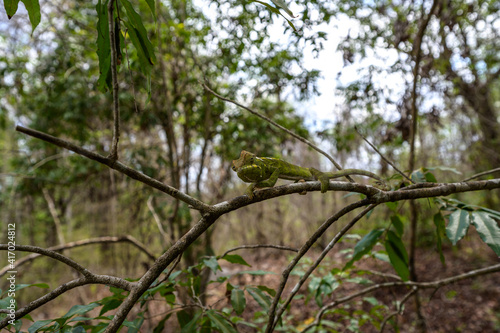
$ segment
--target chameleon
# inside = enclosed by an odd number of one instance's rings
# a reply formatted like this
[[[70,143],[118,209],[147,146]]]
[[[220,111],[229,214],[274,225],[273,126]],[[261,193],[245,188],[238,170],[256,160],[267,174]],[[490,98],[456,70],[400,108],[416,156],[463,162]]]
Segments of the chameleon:
[[[384,181],[376,175],[368,171],[355,169],[346,169],[335,172],[322,172],[314,168],[307,168],[292,164],[276,158],[266,157],[258,157],[253,153],[243,150],[238,159],[232,161],[232,170],[236,172],[239,178],[245,182],[251,183],[244,193],[252,199],[254,195],[254,188],[273,187],[279,178],[281,179],[299,181],[311,181],[318,180],[321,184],[321,192],[324,193],[328,190],[329,180],[353,174],[364,175],[376,179],[385,185]]]

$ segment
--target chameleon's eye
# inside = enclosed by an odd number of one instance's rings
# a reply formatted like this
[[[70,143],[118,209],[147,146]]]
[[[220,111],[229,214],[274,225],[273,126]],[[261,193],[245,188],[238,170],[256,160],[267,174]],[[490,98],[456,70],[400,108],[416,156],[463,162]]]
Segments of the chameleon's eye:
[[[254,159],[252,156],[250,159],[250,163],[253,164],[254,163]]]
[[[236,168],[233,164],[232,169],[234,171],[236,171]]]

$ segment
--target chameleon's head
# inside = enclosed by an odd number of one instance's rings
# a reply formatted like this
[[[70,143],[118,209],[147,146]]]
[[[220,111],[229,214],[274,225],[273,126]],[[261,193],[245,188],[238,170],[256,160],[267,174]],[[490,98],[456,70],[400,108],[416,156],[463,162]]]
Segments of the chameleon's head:
[[[233,160],[232,163],[232,171],[236,171],[243,166],[250,165],[254,163],[255,157],[256,155],[247,151],[243,150],[242,149],[240,156],[237,160]]]

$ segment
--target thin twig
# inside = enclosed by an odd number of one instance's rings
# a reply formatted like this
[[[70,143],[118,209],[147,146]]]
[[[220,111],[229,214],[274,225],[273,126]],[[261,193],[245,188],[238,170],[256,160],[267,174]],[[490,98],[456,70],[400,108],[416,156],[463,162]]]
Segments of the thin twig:
[[[319,265],[325,257],[335,245],[345,234],[349,230],[364,216],[370,211],[376,207],[376,204],[372,204],[367,207],[361,212],[339,231],[321,253],[314,263],[310,265],[308,269],[301,277],[292,290],[283,304],[281,305],[276,314],[273,325],[273,330],[280,318],[286,309],[300,289],[300,288]]]
[[[287,246],[276,245],[270,244],[258,244],[256,245],[243,245],[232,248],[223,253],[220,257],[221,258],[222,258],[229,253],[232,252],[242,249],[246,249],[265,248],[272,248],[276,249],[289,251],[298,252],[299,250],[295,248]]]
[[[110,41],[111,59],[111,66],[110,66],[112,82],[113,111],[113,135],[110,155],[108,157],[112,160],[118,160],[118,144],[120,137],[120,113],[118,96],[119,92],[119,85],[117,75],[117,41],[119,41],[119,37],[117,38],[115,29],[114,10],[115,0],[109,0],[108,7],[109,43]]]
[[[271,119],[250,108],[228,98],[222,96],[215,92],[204,83],[200,82],[203,85],[204,89],[211,93],[211,94],[224,101],[226,101],[246,110],[256,116],[262,119],[283,131],[300,141],[306,144],[320,153],[329,159],[334,165],[338,170],[342,170],[342,167],[327,153],[308,140],[301,136],[295,133],[280,125]],[[349,176],[345,177],[351,182],[355,181]]]
[[[180,254],[175,260],[172,266],[169,270],[165,277],[155,285],[150,287],[151,288],[153,288],[159,285],[169,279],[170,276],[181,260],[182,256],[182,254]]]
[[[401,301],[397,304],[396,309],[396,310],[385,317],[381,325],[379,332],[381,333],[384,331],[386,323],[393,317],[398,314],[402,315],[403,313],[403,306],[410,297],[412,295],[418,291],[418,287],[414,286],[411,291],[406,294]]]
[[[482,176],[487,175],[498,172],[500,172],[500,168],[496,168],[494,169],[489,170],[479,173],[478,173],[470,177],[463,180],[462,181],[462,182],[466,182],[471,180]]]
[[[160,234],[162,238],[162,242],[165,243],[167,240],[167,235],[163,228],[160,217],[158,216],[152,203],[153,197],[152,195],[148,198],[147,203],[148,209],[149,209],[156,223],[159,230]]]
[[[278,304],[287,282],[290,274],[293,269],[298,263],[300,260],[320,237],[324,234],[329,227],[343,216],[357,208],[365,206],[369,204],[369,199],[363,199],[347,206],[328,218],[314,233],[301,248],[298,253],[282,273],[282,277],[280,283],[268,312],[269,317],[266,333],[272,332],[276,323],[278,322],[278,315],[275,321],[275,315]]]
[[[412,180],[393,163],[382,154],[366,137],[362,134],[361,133],[357,127],[355,127],[356,132],[360,135],[363,140],[377,153],[380,157],[402,176],[412,183],[414,183],[414,181]]]

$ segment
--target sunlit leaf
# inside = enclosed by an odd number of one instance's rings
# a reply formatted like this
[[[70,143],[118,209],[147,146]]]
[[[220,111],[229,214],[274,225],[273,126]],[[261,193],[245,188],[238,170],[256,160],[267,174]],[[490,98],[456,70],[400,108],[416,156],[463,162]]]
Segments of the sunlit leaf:
[[[17,11],[18,7],[19,0],[4,0],[4,7],[6,12],[9,19],[11,19]]]
[[[496,221],[488,214],[484,212],[472,212],[472,222],[479,234],[482,240],[500,257],[500,229]]]
[[[449,238],[453,245],[457,245],[455,244],[466,235],[470,222],[469,211],[464,210],[460,209],[451,214],[449,217],[449,222],[446,228],[446,233],[448,238]]]
[[[41,18],[40,7],[39,0],[21,0],[24,4],[28,12],[28,14],[32,27],[32,32],[33,32],[40,22]]]

